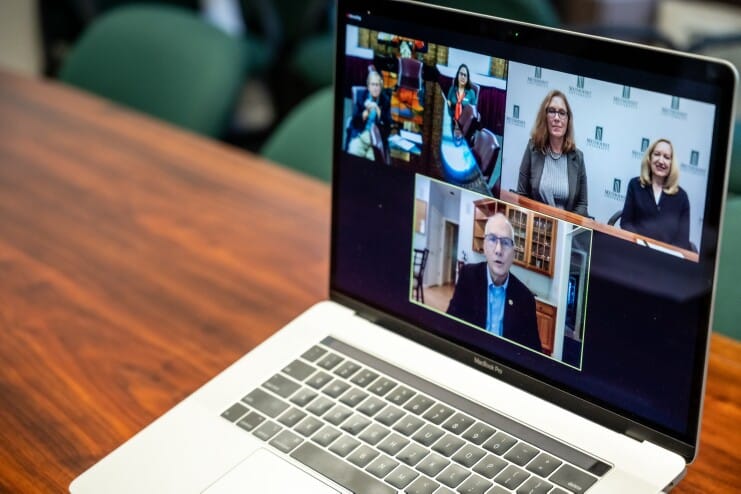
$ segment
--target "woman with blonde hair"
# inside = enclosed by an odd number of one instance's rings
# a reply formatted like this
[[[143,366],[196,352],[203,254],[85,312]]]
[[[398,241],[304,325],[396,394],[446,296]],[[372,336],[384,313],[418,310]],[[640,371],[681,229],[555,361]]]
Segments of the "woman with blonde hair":
[[[588,216],[587,185],[586,169],[582,152],[576,148],[574,140],[574,131],[573,114],[565,94],[557,90],[551,90],[541,103],[530,138],[520,165],[517,192],[523,195],[543,203],[585,216]]]
[[[662,138],[653,142],[646,151],[642,160],[640,176],[630,180],[620,222],[621,228],[686,249],[692,248],[689,238],[690,207],[687,194],[679,185],[679,168],[676,162],[672,143],[667,139]]]

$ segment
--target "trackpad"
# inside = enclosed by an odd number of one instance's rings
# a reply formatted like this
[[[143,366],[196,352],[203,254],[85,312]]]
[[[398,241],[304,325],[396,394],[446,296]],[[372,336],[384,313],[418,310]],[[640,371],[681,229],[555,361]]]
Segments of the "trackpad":
[[[248,457],[204,491],[203,494],[225,494],[242,493],[281,494],[292,492],[310,494],[335,494],[339,492],[269,451],[265,449],[259,449]]]

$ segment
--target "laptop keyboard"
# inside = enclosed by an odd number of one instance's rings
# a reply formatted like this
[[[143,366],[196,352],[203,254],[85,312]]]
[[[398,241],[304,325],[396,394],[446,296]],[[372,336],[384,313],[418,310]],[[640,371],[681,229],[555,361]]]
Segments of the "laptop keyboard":
[[[356,493],[461,494],[564,494],[585,492],[611,468],[608,464],[511,419],[365,353],[336,339],[327,337],[222,413],[223,417],[285,454]]]

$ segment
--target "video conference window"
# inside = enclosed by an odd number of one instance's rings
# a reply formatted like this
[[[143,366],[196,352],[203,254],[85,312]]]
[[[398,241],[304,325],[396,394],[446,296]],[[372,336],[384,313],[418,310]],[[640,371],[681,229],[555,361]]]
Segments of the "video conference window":
[[[679,256],[696,260],[700,246],[715,107],[709,104],[514,62],[509,62],[507,108],[502,165],[502,198],[513,192],[539,203],[594,220],[594,224],[582,223],[596,229]]]
[[[485,194],[491,195],[499,176],[504,125],[507,64],[501,59],[388,33],[348,26],[345,65],[345,102],[344,115],[347,127],[343,140],[343,148],[347,153],[435,178]]]
[[[415,211],[409,301],[462,322],[494,337],[498,337],[580,370],[584,339],[592,234],[592,230],[440,181],[417,174],[415,184]]]

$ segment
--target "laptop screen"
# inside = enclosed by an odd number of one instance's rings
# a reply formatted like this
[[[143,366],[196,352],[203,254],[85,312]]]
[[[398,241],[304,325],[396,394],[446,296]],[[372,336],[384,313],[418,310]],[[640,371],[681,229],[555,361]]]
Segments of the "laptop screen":
[[[669,444],[690,458],[697,438],[726,169],[735,76],[729,66],[696,58],[404,2],[381,2],[368,10],[367,2],[339,1],[336,77],[331,288],[333,296],[356,306],[362,314],[408,334],[443,352],[611,426]]]

